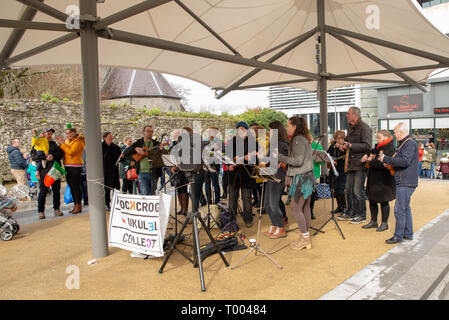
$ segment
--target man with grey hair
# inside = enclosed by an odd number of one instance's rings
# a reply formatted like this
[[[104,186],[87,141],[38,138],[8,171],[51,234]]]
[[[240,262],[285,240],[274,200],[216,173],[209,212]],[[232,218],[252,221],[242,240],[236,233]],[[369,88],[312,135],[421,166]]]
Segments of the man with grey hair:
[[[342,220],[349,220],[353,224],[358,224],[366,221],[366,208],[365,191],[364,187],[367,173],[367,169],[361,161],[363,155],[371,150],[372,138],[372,129],[366,123],[361,120],[361,110],[356,107],[350,107],[347,113],[347,117],[349,125],[347,135],[345,140],[345,144],[340,146],[340,151],[346,151],[345,170],[347,172],[345,189],[345,193],[347,197],[347,210],[337,219]]]
[[[18,139],[14,139],[11,141],[11,145],[6,148],[6,152],[7,152],[10,163],[11,168],[11,172],[18,184],[22,184],[28,186],[28,182],[26,173],[27,165],[26,160],[23,155],[20,149],[20,142]]]
[[[418,176],[419,154],[417,143],[411,139],[408,128],[405,123],[401,122],[394,127],[394,134],[397,140],[397,151],[395,155],[391,157],[380,154],[378,159],[386,165],[393,167],[395,172],[396,190],[396,200],[394,210],[396,224],[394,236],[386,241],[387,244],[393,244],[401,242],[404,240],[413,240],[413,234],[412,214],[410,206],[411,197],[413,193],[418,185]]]

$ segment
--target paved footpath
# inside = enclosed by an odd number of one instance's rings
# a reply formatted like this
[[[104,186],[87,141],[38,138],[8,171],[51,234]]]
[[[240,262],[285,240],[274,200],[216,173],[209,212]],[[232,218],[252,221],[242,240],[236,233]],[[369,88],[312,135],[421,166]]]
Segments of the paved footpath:
[[[362,270],[320,298],[320,300],[449,300],[449,209],[448,209],[414,234],[414,240],[404,242],[396,246]]]

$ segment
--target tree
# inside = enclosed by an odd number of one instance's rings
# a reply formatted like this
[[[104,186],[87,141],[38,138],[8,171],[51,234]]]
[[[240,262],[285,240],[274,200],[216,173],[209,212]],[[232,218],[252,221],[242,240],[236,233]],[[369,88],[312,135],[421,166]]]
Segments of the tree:
[[[191,111],[191,105],[189,99],[190,94],[191,96],[191,89],[186,87],[180,83],[174,82],[169,82],[170,85],[176,92],[181,98],[181,101],[180,101],[182,105],[186,111]]]
[[[252,123],[256,123],[268,129],[268,125],[273,121],[277,120],[286,125],[288,118],[284,113],[270,109],[271,108],[263,108],[259,107],[257,108],[249,109],[244,113],[237,117],[251,125]]]

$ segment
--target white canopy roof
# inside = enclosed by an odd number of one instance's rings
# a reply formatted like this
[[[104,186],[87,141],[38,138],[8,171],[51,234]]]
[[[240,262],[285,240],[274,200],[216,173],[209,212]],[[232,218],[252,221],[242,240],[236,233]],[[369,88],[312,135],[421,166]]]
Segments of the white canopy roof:
[[[210,50],[232,56],[240,55],[248,60],[289,40],[289,43],[259,58],[258,61],[266,61],[291,43],[292,39],[317,27],[317,12],[316,1],[306,0],[183,0],[165,3],[124,20],[109,25],[113,30],[118,30]],[[325,0],[325,17],[326,25],[423,51],[449,59],[449,39],[435,28],[420,12],[420,6],[413,0]],[[152,70],[176,75],[198,81],[213,88],[227,88],[255,68],[251,66],[237,64],[114,40],[99,38],[99,65]],[[332,75],[349,74],[386,69],[376,62],[327,33],[327,71]],[[81,63],[79,39],[76,39],[25,59],[14,62],[10,66],[69,65]],[[343,35],[348,39],[394,68],[402,68],[433,65],[444,62],[428,59]],[[316,74],[316,35],[314,31],[309,38],[274,61],[275,65]],[[27,29],[11,56],[13,57],[65,35],[67,31],[45,31]],[[242,87],[307,78],[297,74],[289,74],[271,70],[263,70],[241,84]],[[136,0],[107,0],[98,4],[98,17],[103,18],[143,2]],[[400,77],[392,73],[356,76],[344,81],[330,77],[328,83],[329,89],[371,79],[405,81]],[[16,0],[1,0],[0,19],[19,20],[26,6]],[[45,0],[45,4],[64,13],[75,0]],[[416,82],[426,79],[433,69],[403,72]],[[38,11],[32,21],[64,24],[64,22]],[[203,26],[183,8],[182,3],[227,43],[229,48]],[[0,27],[0,48],[4,47],[14,29]],[[317,80],[287,85],[310,90],[317,90]],[[379,28],[369,29],[367,23],[376,12],[369,9],[378,10]],[[330,27],[329,32],[337,30]]]

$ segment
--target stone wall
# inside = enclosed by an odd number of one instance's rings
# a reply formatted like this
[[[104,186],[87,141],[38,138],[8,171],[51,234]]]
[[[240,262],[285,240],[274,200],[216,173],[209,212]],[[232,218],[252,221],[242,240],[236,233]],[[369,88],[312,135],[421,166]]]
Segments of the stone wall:
[[[57,134],[64,134],[65,123],[71,123],[80,133],[84,133],[83,105],[75,102],[61,101],[55,104],[38,100],[22,100],[0,100],[0,181],[9,181],[13,179],[10,173],[10,166],[6,150],[12,139],[17,138],[21,141],[22,151],[29,151],[34,128],[54,128]],[[180,118],[163,116],[152,117],[130,105],[124,106],[120,105],[112,107],[105,104],[101,108],[101,123],[102,131],[111,131],[116,137],[115,142],[119,143],[126,137],[130,136],[134,139],[140,138],[143,127],[148,124],[152,125],[155,130],[155,135],[159,136],[163,133],[169,133],[178,128],[194,126],[194,122],[203,129],[214,125],[224,134],[225,130],[234,128],[235,122],[228,119],[218,119],[190,118],[184,117]]]

